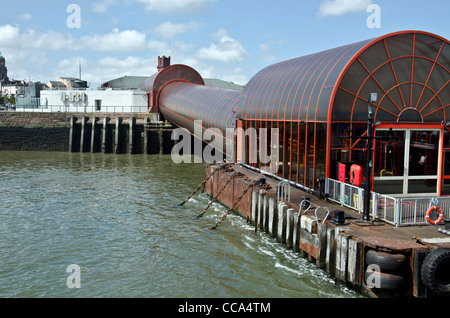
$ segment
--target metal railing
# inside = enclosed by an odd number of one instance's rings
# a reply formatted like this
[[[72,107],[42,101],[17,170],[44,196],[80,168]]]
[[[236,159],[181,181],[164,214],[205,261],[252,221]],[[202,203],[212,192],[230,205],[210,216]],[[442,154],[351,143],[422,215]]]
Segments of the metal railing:
[[[445,218],[450,218],[450,197],[433,197],[411,198],[398,198],[373,192],[371,193],[370,216],[373,218],[382,220],[397,227],[411,225],[421,225],[428,224],[426,218],[426,213],[430,206],[435,205],[439,206],[442,210]],[[328,195],[328,199],[341,205],[362,213],[364,208],[365,189],[331,179],[326,179],[325,191]]]
[[[54,105],[26,106],[16,105],[15,110],[17,112],[43,112],[41,113],[50,112],[55,112],[78,113],[147,113],[147,106],[102,106],[98,108],[95,106],[68,106]]]

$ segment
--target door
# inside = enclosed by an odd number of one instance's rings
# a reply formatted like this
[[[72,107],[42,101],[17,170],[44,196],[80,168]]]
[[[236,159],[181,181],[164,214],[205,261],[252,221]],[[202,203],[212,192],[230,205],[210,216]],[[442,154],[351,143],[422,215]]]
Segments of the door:
[[[437,195],[438,189],[437,185],[438,179],[441,130],[428,129],[426,130],[402,129],[393,129],[391,133],[389,130],[380,129],[376,131],[377,137],[381,137],[376,140],[375,145],[374,186],[374,191],[379,193],[400,196],[423,196]]]

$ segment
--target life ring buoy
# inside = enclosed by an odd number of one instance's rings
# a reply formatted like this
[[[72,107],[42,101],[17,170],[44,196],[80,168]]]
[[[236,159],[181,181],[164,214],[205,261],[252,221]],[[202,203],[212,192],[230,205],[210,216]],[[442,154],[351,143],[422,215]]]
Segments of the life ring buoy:
[[[440,207],[436,206],[432,206],[427,210],[426,217],[427,222],[431,224],[432,225],[436,225],[440,223],[443,219],[444,215],[442,210]],[[439,216],[437,220],[432,220],[431,218],[431,214],[434,210],[435,211],[437,212]]]

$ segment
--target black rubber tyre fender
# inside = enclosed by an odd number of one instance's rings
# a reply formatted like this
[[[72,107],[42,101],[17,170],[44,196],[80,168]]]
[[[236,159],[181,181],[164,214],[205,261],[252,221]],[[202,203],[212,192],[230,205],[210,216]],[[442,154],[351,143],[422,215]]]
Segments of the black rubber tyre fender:
[[[381,272],[394,273],[400,271],[406,267],[407,263],[407,259],[405,255],[401,254],[393,254],[371,250],[366,253],[366,265],[379,265]]]
[[[437,249],[429,252],[425,258],[421,268],[421,277],[424,284],[427,287],[432,291],[437,294],[441,294],[446,295],[450,294],[450,249]]]
[[[365,273],[365,282],[368,287],[371,283],[367,280],[371,278],[371,275],[378,275],[380,285],[375,287],[375,288],[383,290],[399,290],[405,287],[405,285],[406,279],[402,276],[393,274],[389,274],[380,272],[373,271],[369,268],[368,267]]]

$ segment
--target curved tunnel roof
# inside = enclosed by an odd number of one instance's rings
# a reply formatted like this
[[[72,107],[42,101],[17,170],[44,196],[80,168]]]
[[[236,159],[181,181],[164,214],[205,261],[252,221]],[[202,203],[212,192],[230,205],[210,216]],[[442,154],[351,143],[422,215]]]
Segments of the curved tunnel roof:
[[[197,71],[190,67],[185,65],[179,64],[175,64],[165,68],[159,72],[154,74],[150,77],[146,79],[139,85],[139,89],[144,90],[142,91],[150,92],[152,96],[151,101],[151,106],[157,106],[157,95],[163,86],[172,81],[182,81],[189,82],[194,84],[205,85],[205,83],[201,75]]]
[[[249,81],[239,100],[235,118],[250,120],[314,121],[318,122],[351,121],[367,121],[367,112],[368,98],[371,93],[378,93],[378,101],[373,103],[375,119],[388,122],[439,122],[450,119],[450,91],[449,87],[450,75],[450,45],[449,41],[433,34],[419,31],[403,31],[305,56],[272,65],[262,70]]]
[[[194,121],[201,120],[203,129],[214,128],[219,128],[225,136],[226,128],[230,127],[234,127],[235,111],[238,99],[241,93],[240,91],[192,84],[184,82],[173,82],[163,88],[159,96],[160,111],[166,119],[179,126],[186,128],[194,133]]]

